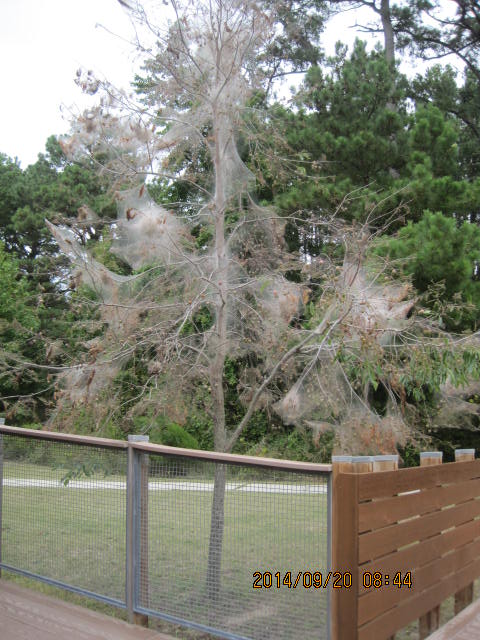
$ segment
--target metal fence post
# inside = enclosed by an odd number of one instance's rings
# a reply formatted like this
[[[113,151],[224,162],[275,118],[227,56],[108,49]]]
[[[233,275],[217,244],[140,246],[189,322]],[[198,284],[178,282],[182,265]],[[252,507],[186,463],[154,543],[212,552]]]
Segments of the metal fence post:
[[[148,598],[148,455],[136,450],[133,446],[128,446],[127,476],[127,512],[126,535],[126,603],[129,622],[143,626],[148,626],[148,616],[136,612],[135,610],[138,606],[140,593],[142,593],[143,599]],[[148,436],[138,435],[128,435],[128,443],[143,442],[148,442]]]
[[[2,555],[2,537],[3,521],[2,517],[3,497],[3,471],[4,453],[3,438],[3,434],[0,434],[0,566],[3,560]],[[5,425],[5,419],[0,417],[0,425]],[[0,568],[0,579],[2,575],[1,565]]]
[[[329,575],[332,570],[332,491],[333,485],[332,472],[329,472],[327,479],[327,575]],[[331,640],[332,634],[331,623],[332,609],[330,585],[327,592],[327,609],[326,632],[327,640]]]

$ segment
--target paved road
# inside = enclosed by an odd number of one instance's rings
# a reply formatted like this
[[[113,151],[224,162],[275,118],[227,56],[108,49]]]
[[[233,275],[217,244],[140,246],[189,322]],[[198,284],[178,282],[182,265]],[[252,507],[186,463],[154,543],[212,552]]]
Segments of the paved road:
[[[66,486],[58,480],[53,480],[29,478],[5,478],[2,483],[8,487],[28,487],[51,488],[78,489],[126,490],[126,483],[118,481],[84,480],[71,480]],[[325,494],[327,490],[327,484],[303,485],[280,483],[253,483],[227,482],[226,491],[261,493],[302,494]],[[212,492],[214,487],[213,482],[193,481],[167,481],[163,482],[153,481],[149,483],[149,491],[189,491]]]

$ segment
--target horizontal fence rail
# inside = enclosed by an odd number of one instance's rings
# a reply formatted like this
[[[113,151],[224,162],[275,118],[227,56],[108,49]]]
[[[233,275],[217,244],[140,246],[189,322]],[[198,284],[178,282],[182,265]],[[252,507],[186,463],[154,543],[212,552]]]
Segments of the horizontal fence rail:
[[[127,609],[130,620],[142,624],[149,615],[226,638],[256,640],[301,638],[328,640],[330,589],[325,584],[330,566],[330,466],[173,448],[145,442],[146,437],[133,437],[129,442],[77,436],[0,426],[0,568],[47,582]]]

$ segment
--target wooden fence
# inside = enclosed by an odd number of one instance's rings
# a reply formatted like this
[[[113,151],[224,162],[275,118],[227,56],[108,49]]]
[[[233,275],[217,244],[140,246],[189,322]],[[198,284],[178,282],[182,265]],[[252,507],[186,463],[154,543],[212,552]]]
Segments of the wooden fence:
[[[421,467],[396,470],[394,456],[380,462],[372,458],[355,458],[341,457],[333,461],[333,534],[332,565],[337,584],[332,597],[332,640],[391,640],[396,632],[415,620],[419,620],[420,638],[424,638],[438,627],[440,602],[455,594],[455,614],[471,601],[473,593],[473,581],[480,576],[480,460],[474,460],[474,450],[456,451],[456,463],[441,464],[441,454],[435,452],[422,454]],[[376,471],[387,466],[393,470]]]

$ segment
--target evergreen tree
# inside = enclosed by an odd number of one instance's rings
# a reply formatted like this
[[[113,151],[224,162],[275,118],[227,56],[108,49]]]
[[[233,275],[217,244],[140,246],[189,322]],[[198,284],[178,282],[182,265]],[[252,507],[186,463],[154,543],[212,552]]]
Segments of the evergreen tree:
[[[379,255],[387,256],[396,273],[411,276],[415,288],[423,294],[429,294],[424,299],[432,311],[437,310],[444,325],[449,329],[458,330],[470,329],[476,332],[480,322],[480,279],[479,275],[480,253],[480,227],[468,222],[458,225],[455,219],[442,214],[425,211],[421,220],[414,224],[410,222],[397,233],[395,237],[387,237],[382,240],[376,250]]]
[[[428,60],[445,58],[449,56],[454,56],[459,59],[476,78],[480,81],[480,12],[477,0],[451,0],[446,4],[438,0],[408,0],[393,8],[397,38],[397,45],[402,48],[407,48],[416,56]]]
[[[30,309],[36,320],[27,327],[30,333],[26,338],[25,326],[18,334],[17,339],[13,343],[10,334],[6,336],[3,346],[3,369],[7,372],[0,384],[0,396],[8,399],[9,421],[32,422],[45,419],[48,414],[48,405],[53,396],[53,384],[46,381],[47,369],[35,368],[40,363],[44,367],[46,357],[52,366],[61,365],[67,335],[73,336],[70,330],[69,289],[70,272],[65,257],[58,254],[58,248],[46,226],[45,220],[48,216],[58,221],[84,215],[83,225],[78,235],[86,242],[85,230],[94,226],[100,232],[104,225],[101,216],[108,221],[114,211],[112,194],[107,181],[93,169],[92,165],[73,163],[67,160],[56,138],[52,136],[46,141],[46,154],[39,154],[37,162],[23,170],[16,163],[5,156],[0,157],[0,238],[3,242],[2,255],[8,254],[10,260],[8,278],[4,284],[8,291],[17,281],[22,284],[18,291],[20,308]],[[100,213],[94,223],[87,220],[91,205]],[[78,342],[73,340],[69,348],[74,349]],[[17,403],[13,402],[15,394],[22,399]],[[13,264],[18,272],[12,275]]]

